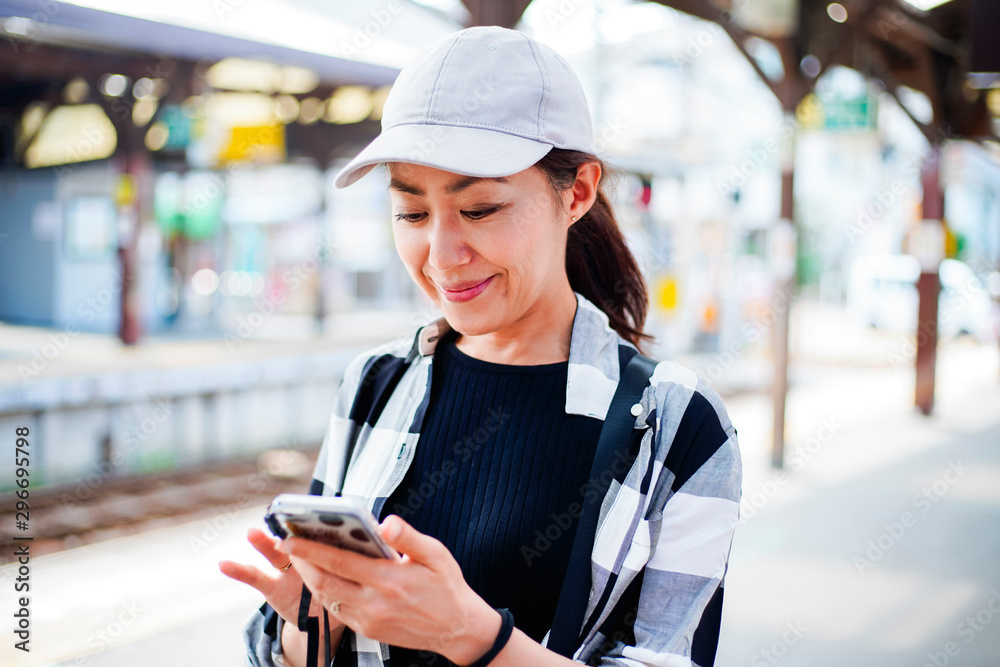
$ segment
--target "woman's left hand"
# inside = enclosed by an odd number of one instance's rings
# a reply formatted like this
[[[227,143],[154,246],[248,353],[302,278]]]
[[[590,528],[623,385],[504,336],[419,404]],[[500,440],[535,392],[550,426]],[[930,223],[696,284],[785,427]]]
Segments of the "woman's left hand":
[[[455,558],[440,541],[419,532],[398,516],[392,515],[385,519],[379,529],[384,540],[404,556],[398,560],[377,559],[304,539],[288,538],[278,547],[290,555],[302,579],[327,610],[339,603],[336,618],[363,636],[392,645],[438,653],[458,665],[469,665],[488,651],[501,627],[501,616],[469,587]]]

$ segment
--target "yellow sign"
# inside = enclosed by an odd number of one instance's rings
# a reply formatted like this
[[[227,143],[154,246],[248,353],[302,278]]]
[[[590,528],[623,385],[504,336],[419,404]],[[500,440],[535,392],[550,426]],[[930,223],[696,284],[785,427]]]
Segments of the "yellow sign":
[[[659,308],[669,313],[675,311],[678,305],[678,287],[676,277],[668,274],[658,278],[655,284],[655,293],[656,297],[655,302]]]
[[[285,161],[285,127],[281,124],[276,125],[248,127],[232,127],[230,140],[220,153],[220,162],[245,161],[275,163]]]
[[[796,118],[800,124],[805,129],[817,129],[823,126],[825,121],[823,106],[816,95],[813,92],[804,97],[797,107],[795,112]]]
[[[125,206],[133,204],[136,200],[136,193],[137,189],[135,176],[132,174],[121,174],[117,180],[115,192],[115,200],[118,206]]]

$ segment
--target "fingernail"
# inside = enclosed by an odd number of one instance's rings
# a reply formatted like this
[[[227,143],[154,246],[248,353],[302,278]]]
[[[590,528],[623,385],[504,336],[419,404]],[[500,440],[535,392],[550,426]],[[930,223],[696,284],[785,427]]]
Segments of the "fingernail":
[[[402,527],[397,519],[388,516],[385,523],[388,525],[384,525],[384,535],[386,539],[395,540],[399,535]]]
[[[292,549],[292,545],[286,540],[282,540],[277,547],[279,551],[286,553],[291,553]]]

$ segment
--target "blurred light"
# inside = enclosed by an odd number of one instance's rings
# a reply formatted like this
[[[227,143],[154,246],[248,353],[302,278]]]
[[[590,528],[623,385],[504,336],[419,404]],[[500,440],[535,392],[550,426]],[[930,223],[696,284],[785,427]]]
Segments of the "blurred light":
[[[106,158],[113,154],[117,144],[117,135],[111,121],[98,104],[86,104],[56,107],[47,115],[38,132],[25,154],[25,165],[29,168],[59,165]]]
[[[33,21],[27,18],[13,16],[7,18],[4,22],[4,30],[9,34],[21,36],[27,36],[35,31],[35,25]]]
[[[185,99],[181,106],[183,113],[189,118],[195,118],[201,114],[204,108],[204,98],[199,95],[194,95]]]
[[[784,78],[784,69],[781,54],[773,42],[752,36],[745,41],[744,47],[767,77],[772,80],[776,81]]]
[[[247,93],[225,92],[206,95],[204,112],[207,117],[215,119],[224,125],[232,126],[253,127],[271,125],[275,122],[274,111],[274,102],[271,96],[258,93]]]
[[[118,74],[109,74],[104,77],[101,85],[103,94],[112,97],[121,97],[127,91],[129,84],[129,80],[126,76]]]
[[[319,82],[319,77],[315,72],[308,68],[293,66],[286,66],[281,68],[279,76],[280,78],[279,91],[288,94],[304,94],[313,91],[317,86]]]
[[[263,289],[263,278],[258,272],[236,271],[231,271],[227,270],[222,273],[219,278],[219,291],[224,295],[240,296],[255,295]],[[258,291],[254,292],[256,285],[256,280],[260,281],[260,287]]]
[[[910,4],[918,8],[926,11],[951,1],[952,0],[905,0]]]
[[[48,112],[49,107],[48,103],[42,102],[32,102],[26,109],[22,117],[21,126],[21,133],[22,137],[29,137],[33,135],[38,131]]]
[[[76,77],[68,83],[64,89],[63,94],[65,102],[69,104],[78,104],[83,102],[89,94],[89,86],[83,77]]]
[[[346,124],[360,122],[371,114],[373,107],[373,101],[370,89],[363,86],[340,86],[329,99],[326,118],[330,122],[341,124]]]
[[[797,106],[795,112],[796,118],[800,124],[805,128],[814,129],[821,127],[824,121],[824,111],[818,97],[815,93],[808,93]]]
[[[386,85],[375,89],[372,93],[372,98],[373,108],[370,117],[373,120],[381,120],[384,103],[392,86],[390,85]]]
[[[249,292],[250,296],[257,296],[264,290],[264,278],[260,273],[255,271],[256,272],[250,272],[251,282],[251,286]]]
[[[220,293],[226,296],[232,295],[231,287],[232,283],[233,272],[229,270],[225,270],[219,276],[219,289]]]
[[[290,95],[280,95],[274,99],[274,113],[276,118],[281,122],[287,124],[292,122],[299,116],[299,103],[296,98]]]
[[[986,103],[988,108],[993,116],[1000,118],[1000,88],[996,88],[988,91],[986,95]]]
[[[206,78],[211,86],[222,89],[239,91],[273,93],[280,85],[282,80],[282,72],[280,68],[272,63],[241,58],[231,57],[217,62],[209,68],[206,74]]]
[[[155,114],[158,107],[158,102],[154,99],[139,99],[134,103],[132,111],[132,119],[134,124],[138,127],[143,127],[148,124]]]
[[[251,274],[245,271],[237,271],[238,281],[238,290],[235,292],[241,295],[248,295],[252,291],[253,285],[253,280]]]
[[[195,272],[191,279],[191,284],[192,288],[196,293],[207,296],[213,293],[217,288],[219,284],[219,280],[215,271],[209,268],[203,268]]]
[[[800,63],[800,70],[806,75],[810,77],[816,77],[819,73],[821,69],[821,64],[819,60],[816,56],[810,54],[803,58]]]
[[[832,20],[839,23],[844,23],[848,17],[847,9],[842,5],[838,3],[832,3],[827,6],[827,13]]]
[[[924,93],[906,86],[898,86],[896,90],[896,94],[903,107],[917,120],[925,124],[930,123],[933,119],[933,107],[929,98]]]
[[[143,77],[136,81],[133,87],[133,95],[137,100],[150,99],[157,100],[162,98],[166,92],[167,84],[163,79],[154,79]]]
[[[324,102],[318,98],[314,97],[308,97],[300,103],[299,122],[303,124],[311,124],[316,122],[323,115],[324,109]]]
[[[159,151],[165,146],[169,136],[169,129],[167,125],[162,122],[158,121],[151,126],[146,135],[145,140],[146,147],[151,151]]]

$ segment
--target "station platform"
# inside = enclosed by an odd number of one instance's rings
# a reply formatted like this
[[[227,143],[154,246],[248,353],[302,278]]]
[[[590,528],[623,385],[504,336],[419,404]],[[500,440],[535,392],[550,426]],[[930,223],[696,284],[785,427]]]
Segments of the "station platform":
[[[726,406],[738,430],[744,465],[743,520],[737,531],[727,579],[722,638],[716,665],[908,667],[927,664],[978,667],[995,663],[1000,648],[1000,514],[1000,350],[960,340],[939,350],[936,411],[927,418],[913,408],[913,366],[894,366],[888,354],[901,342],[898,338],[856,363],[843,363],[833,354],[798,354],[788,401],[786,468],[779,472],[770,467],[770,397],[752,388],[726,394]],[[249,589],[220,575],[216,562],[227,558],[265,565],[244,539],[249,526],[263,526],[263,505],[225,510],[208,517],[32,559],[32,653],[15,652],[8,642],[0,647],[0,666],[163,667],[178,665],[235,667],[244,663],[239,630],[262,599]],[[0,567],[0,588],[11,587],[12,566]],[[10,619],[12,596],[2,596],[0,614]]]

